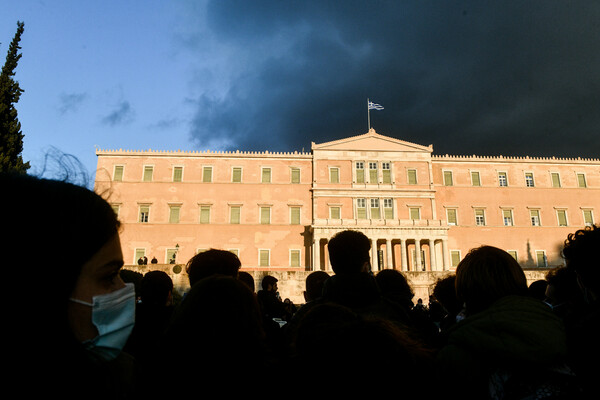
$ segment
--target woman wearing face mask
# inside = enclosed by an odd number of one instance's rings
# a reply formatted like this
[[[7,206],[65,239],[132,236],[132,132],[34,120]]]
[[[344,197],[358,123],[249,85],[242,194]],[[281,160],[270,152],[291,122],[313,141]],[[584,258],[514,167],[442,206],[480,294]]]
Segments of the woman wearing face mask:
[[[110,204],[99,195],[85,188],[68,183],[19,175],[0,175],[0,207],[4,231],[8,234],[2,241],[4,284],[4,304],[8,310],[2,331],[5,338],[2,359],[9,372],[3,376],[3,386],[16,388],[22,396],[57,395],[61,398],[130,398],[134,392],[134,361],[121,351],[133,327],[135,311],[135,295],[133,286],[122,281],[119,274],[123,261],[118,232],[119,223]]]

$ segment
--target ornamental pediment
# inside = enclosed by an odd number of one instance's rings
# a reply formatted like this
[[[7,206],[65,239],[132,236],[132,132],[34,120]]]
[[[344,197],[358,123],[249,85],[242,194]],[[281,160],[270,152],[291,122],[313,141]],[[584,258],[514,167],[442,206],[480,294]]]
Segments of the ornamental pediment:
[[[373,129],[371,129],[365,134],[359,135],[328,142],[317,144],[312,141],[312,151],[317,150],[366,151],[410,152],[421,152],[432,153],[433,149],[431,145],[424,146],[379,134]]]

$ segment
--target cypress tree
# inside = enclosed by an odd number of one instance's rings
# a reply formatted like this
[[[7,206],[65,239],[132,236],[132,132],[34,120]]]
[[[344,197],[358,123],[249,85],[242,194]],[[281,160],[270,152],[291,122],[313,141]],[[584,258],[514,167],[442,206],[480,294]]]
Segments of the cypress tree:
[[[17,117],[17,112],[15,105],[19,100],[20,96],[23,91],[20,87],[18,82],[13,79],[18,62],[21,57],[19,44],[24,28],[24,23],[19,21],[17,23],[18,28],[9,48],[5,63],[0,73],[0,172],[9,172],[26,173],[30,166],[28,162],[24,163],[21,155],[23,148],[23,135],[21,131],[21,125]]]

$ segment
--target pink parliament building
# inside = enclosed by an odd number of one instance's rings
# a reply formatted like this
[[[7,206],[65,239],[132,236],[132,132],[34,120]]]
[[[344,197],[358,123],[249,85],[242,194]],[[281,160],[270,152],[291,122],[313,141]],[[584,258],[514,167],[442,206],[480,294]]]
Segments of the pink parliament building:
[[[108,198],[123,225],[121,240],[126,264],[136,264],[139,257],[156,258],[159,264],[184,264],[196,253],[212,248],[229,250],[238,255],[244,269],[252,271],[331,271],[327,251],[327,240],[338,232],[348,229],[359,230],[372,239],[372,271],[390,268],[406,271],[452,271],[470,249],[486,244],[497,246],[511,253],[525,269],[562,266],[560,251],[568,234],[593,223],[600,208],[600,159],[433,155],[433,145],[425,146],[385,136],[371,128],[367,133],[320,144],[312,143],[311,152],[193,151],[150,151],[97,150],[98,168],[94,189]]]

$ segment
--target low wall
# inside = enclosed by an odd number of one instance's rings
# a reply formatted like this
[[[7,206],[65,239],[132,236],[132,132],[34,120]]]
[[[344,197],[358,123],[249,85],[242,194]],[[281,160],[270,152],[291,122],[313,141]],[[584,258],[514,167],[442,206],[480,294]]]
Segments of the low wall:
[[[305,302],[303,295],[305,288],[305,282],[306,278],[312,271],[255,270],[243,268],[241,269],[251,274],[254,278],[256,291],[261,289],[261,280],[266,275],[270,275],[278,278],[278,288],[282,299],[288,298],[295,304],[301,304]],[[415,294],[414,299],[415,303],[420,297],[426,305],[433,287],[437,280],[454,273],[454,271],[432,271],[420,272],[408,271],[404,273],[412,287]],[[174,288],[181,294],[185,293],[190,288],[188,275],[185,271],[185,266],[178,264],[150,264],[146,265],[127,265],[122,268],[143,274],[157,269],[166,272],[173,279]],[[529,284],[540,279],[544,279],[549,269],[528,269],[524,271]]]

